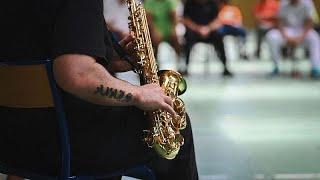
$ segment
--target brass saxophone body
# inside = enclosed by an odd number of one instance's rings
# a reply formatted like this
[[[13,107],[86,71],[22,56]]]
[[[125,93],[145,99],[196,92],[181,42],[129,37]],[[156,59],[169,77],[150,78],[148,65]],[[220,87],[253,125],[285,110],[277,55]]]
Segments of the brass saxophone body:
[[[184,102],[180,98],[176,97],[186,91],[186,83],[183,77],[177,72],[169,70],[158,71],[158,68],[154,54],[145,10],[141,3],[136,3],[135,0],[126,0],[129,11],[129,27],[131,34],[135,37],[134,44],[134,48],[135,54],[138,60],[135,64],[135,70],[140,76],[141,85],[153,83],[160,85],[166,94],[173,100],[174,108],[177,114],[177,117],[173,117],[167,112],[161,109],[150,112],[145,112],[150,121],[150,129],[145,130],[145,136],[144,140],[148,146],[153,148],[160,156],[167,159],[171,159],[175,158],[184,142],[184,139],[180,133],[180,131],[186,127],[186,115]]]

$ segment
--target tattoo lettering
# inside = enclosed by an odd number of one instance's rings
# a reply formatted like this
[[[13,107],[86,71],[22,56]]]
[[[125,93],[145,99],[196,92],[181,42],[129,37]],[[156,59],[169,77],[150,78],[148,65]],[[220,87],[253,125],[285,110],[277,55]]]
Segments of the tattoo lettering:
[[[104,91],[103,93],[104,89],[103,85],[100,85],[100,86],[96,88],[96,90],[94,94],[99,94],[103,96],[104,95]]]
[[[104,94],[110,98],[116,98],[117,96],[117,89],[115,89],[107,87],[106,90],[106,94]]]
[[[118,94],[118,97],[116,98],[120,99],[124,98],[125,94],[125,92],[121,90],[120,90]]]
[[[131,93],[127,93],[127,95],[124,91],[111,88],[107,87],[105,89],[103,85],[101,85],[97,87],[95,92],[93,93],[98,95],[105,96],[111,98],[113,98],[120,101],[125,102],[131,102],[133,98],[133,95]]]
[[[129,102],[132,101],[133,97],[134,96],[130,93],[128,93],[125,97],[125,102]]]

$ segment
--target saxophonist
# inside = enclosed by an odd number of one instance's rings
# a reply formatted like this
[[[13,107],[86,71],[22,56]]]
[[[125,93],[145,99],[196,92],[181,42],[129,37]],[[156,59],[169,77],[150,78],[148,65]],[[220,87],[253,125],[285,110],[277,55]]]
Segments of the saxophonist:
[[[186,140],[175,160],[166,160],[160,157],[151,149],[146,146],[141,139],[141,131],[147,128],[148,123],[143,112],[162,109],[175,116],[172,99],[166,96],[158,84],[149,84],[141,86],[136,86],[111,76],[112,72],[125,71],[132,69],[131,64],[114,56],[110,34],[106,28],[103,13],[103,0],[26,0],[7,1],[0,6],[0,21],[2,25],[0,29],[0,57],[7,60],[20,59],[54,58],[53,66],[56,82],[63,92],[63,99],[69,125],[72,157],[71,162],[72,174],[98,174],[110,172],[139,164],[146,164],[153,170],[157,178],[167,180],[173,179],[194,180],[198,179],[191,126],[189,118],[187,118],[188,127],[181,132]],[[0,100],[0,115],[1,119],[0,132],[0,142],[4,144],[6,148],[0,148],[0,161],[13,167],[46,175],[55,175],[58,170],[58,140],[56,136],[55,111],[45,107],[32,108],[16,107],[5,104]],[[119,43],[130,53],[133,37],[128,36]],[[23,90],[34,85],[29,84],[20,90],[22,95],[27,96]],[[5,96],[11,96],[10,92],[6,92]],[[1,84],[1,86],[11,86],[8,84]]]

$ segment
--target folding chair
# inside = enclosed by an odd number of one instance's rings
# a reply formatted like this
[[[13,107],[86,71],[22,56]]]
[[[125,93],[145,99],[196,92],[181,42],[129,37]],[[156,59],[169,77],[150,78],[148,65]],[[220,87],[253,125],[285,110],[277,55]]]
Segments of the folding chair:
[[[60,143],[61,161],[59,174],[55,177],[45,177],[35,173],[25,171],[20,169],[16,169],[8,166],[4,164],[0,164],[0,172],[5,174],[9,174],[21,176],[28,179],[37,180],[91,180],[103,178],[109,178],[119,176],[128,176],[137,178],[141,179],[152,180],[156,179],[151,169],[144,165],[141,165],[134,167],[118,171],[113,173],[107,174],[98,174],[94,176],[89,176],[83,175],[79,176],[71,174],[70,151],[70,147],[68,127],[61,97],[58,89],[55,82],[53,74],[52,63],[53,61],[49,59],[44,60],[6,61],[0,60],[0,66],[18,66],[41,65],[45,65],[46,70],[50,86],[57,118],[58,122],[58,130]]]

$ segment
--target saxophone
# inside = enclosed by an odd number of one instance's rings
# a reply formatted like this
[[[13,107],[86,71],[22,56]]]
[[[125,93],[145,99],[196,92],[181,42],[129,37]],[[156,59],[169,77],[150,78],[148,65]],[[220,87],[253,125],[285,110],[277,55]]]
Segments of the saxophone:
[[[184,102],[176,96],[183,94],[186,90],[186,82],[182,76],[178,72],[167,70],[158,71],[158,68],[154,54],[145,10],[141,2],[137,3],[133,0],[126,0],[129,11],[129,29],[131,33],[135,38],[133,43],[134,45],[134,54],[138,60],[134,64],[135,72],[139,73],[141,85],[153,83],[159,84],[165,93],[167,95],[172,99],[175,111],[178,115],[176,117],[172,117],[168,112],[160,109],[150,112],[145,112],[145,113],[150,121],[150,129],[144,131],[144,140],[148,146],[152,148],[162,157],[168,159],[174,159],[179,152],[180,148],[184,143],[184,139],[180,133],[186,126],[186,114]]]

